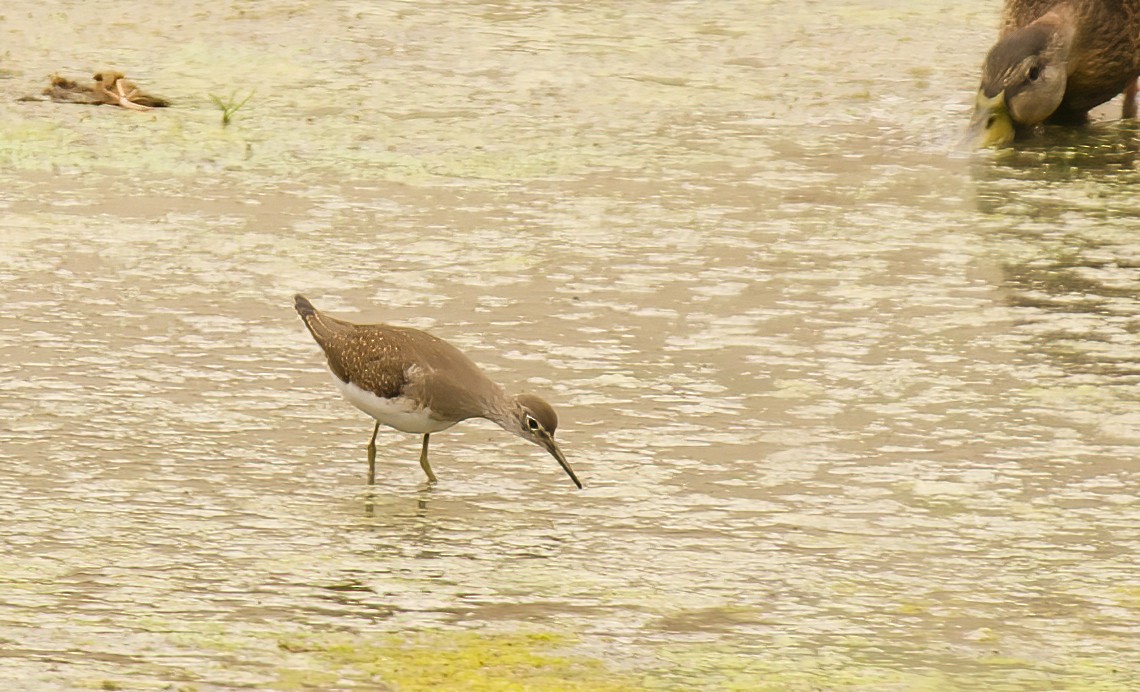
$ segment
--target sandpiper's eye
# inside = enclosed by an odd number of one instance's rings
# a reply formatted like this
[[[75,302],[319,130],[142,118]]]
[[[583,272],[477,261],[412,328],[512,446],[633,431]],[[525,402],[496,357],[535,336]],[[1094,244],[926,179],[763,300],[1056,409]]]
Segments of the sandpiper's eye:
[[[528,429],[533,432],[539,430],[540,426],[537,420],[530,416],[526,416],[525,423]]]
[[[1039,66],[1034,66],[1030,68],[1028,73],[1028,77],[1031,82],[1036,81],[1040,76],[1041,71]]]

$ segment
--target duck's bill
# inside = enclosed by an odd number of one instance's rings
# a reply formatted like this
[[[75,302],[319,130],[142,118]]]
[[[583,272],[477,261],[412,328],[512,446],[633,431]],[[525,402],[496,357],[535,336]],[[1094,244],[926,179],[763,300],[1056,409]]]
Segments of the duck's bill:
[[[552,436],[544,435],[541,439],[541,444],[558,462],[562,468],[569,476],[580,490],[584,487],[569,464],[562,453],[557,443]]]
[[[975,111],[968,130],[961,144],[962,148],[999,148],[1011,144],[1015,137],[1015,128],[1007,107],[1004,90],[993,97],[987,97],[981,89],[977,96]]]

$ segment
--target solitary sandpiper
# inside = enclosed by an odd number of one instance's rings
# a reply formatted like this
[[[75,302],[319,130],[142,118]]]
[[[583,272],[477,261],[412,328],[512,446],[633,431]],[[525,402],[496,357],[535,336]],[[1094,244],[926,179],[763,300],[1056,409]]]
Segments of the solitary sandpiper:
[[[548,450],[579,488],[583,487],[553,437],[559,420],[553,408],[537,396],[524,393],[511,398],[472,361],[451,344],[417,329],[380,324],[356,324],[329,316],[317,310],[304,296],[295,295],[295,308],[327,358],[329,368],[346,400],[377,420],[368,448],[368,484],[375,483],[375,439],[381,423],[404,432],[424,434],[420,463],[430,482],[437,481],[427,459],[429,434],[447,429],[464,419],[478,417],[489,419],[504,429]]]

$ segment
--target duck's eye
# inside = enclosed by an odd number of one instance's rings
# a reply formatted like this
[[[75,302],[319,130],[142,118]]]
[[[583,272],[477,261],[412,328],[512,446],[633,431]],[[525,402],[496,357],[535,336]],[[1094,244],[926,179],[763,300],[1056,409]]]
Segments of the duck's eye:
[[[525,419],[525,424],[529,430],[533,432],[539,430],[540,425],[536,419],[528,415]]]
[[[1040,76],[1041,71],[1039,66],[1034,66],[1030,68],[1028,74],[1028,78],[1030,82],[1036,81]]]

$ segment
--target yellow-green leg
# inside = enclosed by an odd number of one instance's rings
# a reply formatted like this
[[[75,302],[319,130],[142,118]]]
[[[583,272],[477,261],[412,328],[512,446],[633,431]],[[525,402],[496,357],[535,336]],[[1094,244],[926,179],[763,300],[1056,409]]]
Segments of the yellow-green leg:
[[[423,439],[423,444],[420,459],[420,464],[427,475],[430,482],[436,482],[436,478],[429,464],[427,456],[428,450],[429,434],[425,433]]]
[[[375,479],[375,463],[376,449],[375,442],[380,423],[377,421],[373,434],[367,449],[368,453],[368,485],[374,485]]]

